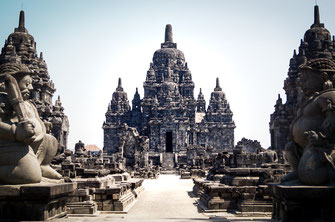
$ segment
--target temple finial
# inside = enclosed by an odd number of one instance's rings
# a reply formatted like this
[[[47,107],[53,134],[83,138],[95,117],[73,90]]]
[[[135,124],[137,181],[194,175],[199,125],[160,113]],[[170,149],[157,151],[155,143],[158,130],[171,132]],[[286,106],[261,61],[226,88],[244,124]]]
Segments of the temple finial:
[[[19,20],[19,24],[18,28],[16,28],[15,27],[14,32],[26,32],[26,33],[28,32],[25,27],[25,20],[24,11],[22,10],[20,11]]]
[[[43,60],[43,52],[40,52],[40,60]]]
[[[138,88],[136,86],[136,94],[138,94]]]
[[[320,16],[319,9],[318,5],[315,5],[314,8],[314,22],[311,27],[311,28],[318,27],[324,27],[324,24],[320,23]]]
[[[222,91],[222,88],[220,86],[219,78],[216,78],[216,86],[214,90],[215,91]]]
[[[172,28],[171,24],[167,24],[165,30],[165,43],[170,42],[168,43],[173,43],[173,37]]]
[[[172,28],[171,24],[167,24],[165,30],[165,39],[164,43],[161,44],[161,48],[177,48],[177,44],[173,42],[173,37]]]
[[[122,82],[121,78],[120,77],[118,80],[118,85],[116,90],[119,91],[123,91]]]
[[[200,90],[199,94],[202,94],[202,88],[200,88]]]
[[[314,24],[320,24],[320,18],[319,9],[318,5],[315,5],[314,10]]]
[[[19,22],[19,28],[25,28],[25,22],[24,11],[22,10],[20,11]]]

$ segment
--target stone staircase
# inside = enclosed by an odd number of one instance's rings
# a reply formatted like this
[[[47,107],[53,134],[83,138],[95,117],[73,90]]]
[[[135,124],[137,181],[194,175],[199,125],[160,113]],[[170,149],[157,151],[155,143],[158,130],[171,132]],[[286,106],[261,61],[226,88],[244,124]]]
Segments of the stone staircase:
[[[174,170],[175,165],[174,160],[174,153],[163,153],[163,159],[162,166],[162,170]]]

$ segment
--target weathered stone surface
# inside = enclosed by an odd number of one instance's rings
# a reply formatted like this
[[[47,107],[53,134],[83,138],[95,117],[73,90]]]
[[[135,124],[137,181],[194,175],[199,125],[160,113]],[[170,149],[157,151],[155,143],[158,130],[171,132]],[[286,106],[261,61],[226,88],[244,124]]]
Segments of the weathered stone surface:
[[[335,221],[335,207],[334,203],[335,191],[335,186],[289,186],[273,184],[271,185],[271,189],[274,199],[273,218],[284,222],[293,221]]]
[[[1,156],[0,163],[1,167],[0,174],[0,182],[4,184],[18,184],[37,183],[41,181],[42,176],[51,179],[60,179],[61,175],[49,166],[57,152],[58,148],[57,140],[51,135],[46,133],[46,128],[40,117],[34,104],[28,99],[32,90],[32,74],[27,67],[19,62],[11,64],[0,64],[0,78],[4,83],[5,90],[2,94],[0,104],[6,104],[2,107],[1,117],[0,115],[1,123],[0,127],[1,133],[0,143],[1,151]]]
[[[36,184],[18,185],[10,186],[8,185],[0,186],[0,209],[1,207],[0,216],[0,221],[27,221],[29,220],[40,221],[48,220],[57,217],[61,217],[66,215],[66,202],[70,193],[74,191],[76,185],[69,183],[59,184]],[[7,194],[4,192],[9,190],[14,191]]]

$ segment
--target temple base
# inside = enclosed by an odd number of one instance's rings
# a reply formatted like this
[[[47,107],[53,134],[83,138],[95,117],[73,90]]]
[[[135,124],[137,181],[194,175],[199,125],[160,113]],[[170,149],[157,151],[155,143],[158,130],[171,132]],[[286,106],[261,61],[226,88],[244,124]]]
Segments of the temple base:
[[[278,220],[285,222],[294,221],[335,221],[335,186],[288,186],[275,184],[271,184],[271,191],[273,196],[274,202],[272,218]]]
[[[66,202],[70,193],[74,191],[75,185],[71,183],[53,184],[39,183],[41,184],[13,185],[0,185],[0,221],[43,221],[65,216],[66,214]]]

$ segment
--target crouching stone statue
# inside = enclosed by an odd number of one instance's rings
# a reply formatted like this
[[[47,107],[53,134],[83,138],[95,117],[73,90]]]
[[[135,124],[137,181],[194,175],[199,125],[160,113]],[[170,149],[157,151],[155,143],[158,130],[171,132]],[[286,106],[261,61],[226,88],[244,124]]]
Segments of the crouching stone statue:
[[[0,65],[0,81],[2,92],[0,92],[0,184],[16,184],[37,183],[41,182],[42,178],[55,179],[60,179],[61,175],[51,168],[50,164],[57,151],[58,143],[54,137],[46,133],[46,129],[44,124],[41,120],[34,104],[29,99],[32,88],[32,81],[31,74],[26,66],[17,63],[15,64]]]
[[[298,107],[297,115],[291,125],[291,134],[292,140],[285,146],[285,153],[293,171],[284,177],[281,181],[287,184],[323,185],[335,184],[335,95],[335,91],[333,85],[335,70],[335,66],[334,62],[328,59],[314,59],[299,67],[300,73],[300,85],[305,98],[303,104]]]

